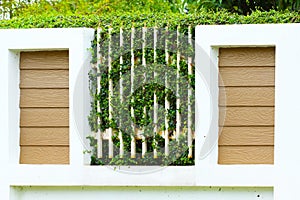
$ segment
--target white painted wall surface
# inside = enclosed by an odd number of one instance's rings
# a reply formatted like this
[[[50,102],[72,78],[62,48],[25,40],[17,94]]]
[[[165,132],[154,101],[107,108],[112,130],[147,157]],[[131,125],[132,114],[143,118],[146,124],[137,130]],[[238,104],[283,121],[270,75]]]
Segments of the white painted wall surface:
[[[116,187],[45,187],[23,187],[21,188],[12,188],[16,200],[66,200],[64,199],[80,200],[84,199],[91,200],[97,200],[101,199],[110,200],[120,199],[129,200],[151,200],[155,199],[170,200],[197,200],[201,199],[206,200],[212,199],[219,200],[262,200],[260,199],[269,200],[273,199],[272,190],[271,188],[235,188],[229,187],[225,188],[217,187]]]
[[[258,175],[264,168],[253,171],[247,170],[253,166],[250,165],[248,169],[243,173],[261,180],[273,179],[271,181],[274,188],[274,199],[300,199],[299,187],[300,183],[300,174],[299,170],[300,162],[300,156],[298,156],[300,135],[299,134],[300,96],[299,89],[300,81],[299,77],[300,71],[299,57],[300,53],[300,41],[299,37],[300,33],[300,24],[262,24],[258,25],[238,25],[216,26],[198,26],[196,29],[196,43],[198,48],[196,50],[196,65],[203,76],[207,78],[214,95],[217,93],[217,75],[211,68],[216,66],[218,56],[217,51],[219,47],[271,46],[275,46],[275,137],[274,164],[270,169],[272,174],[266,174]],[[198,93],[198,108],[205,113],[212,113],[213,109],[217,104],[208,108],[204,103],[216,101],[216,98],[210,99],[208,95],[200,87],[196,87],[196,96]],[[207,129],[210,124],[206,116],[200,114],[198,119],[201,124],[197,127],[201,137],[203,130]],[[229,171],[235,166],[227,166],[228,171],[227,176],[233,176],[237,174],[233,171]],[[196,74],[196,82],[201,83],[202,78]],[[219,166],[217,171],[222,171],[226,168]],[[217,126],[215,126],[213,133],[217,134]],[[217,149],[214,149],[214,155],[217,155]],[[245,175],[241,175],[241,179],[245,178]],[[217,173],[213,169],[212,173]],[[210,162],[215,163],[216,160]]]
[[[196,165],[191,167],[171,167],[150,169],[145,167],[113,169],[101,166],[87,166],[82,153],[83,147],[77,130],[88,130],[83,118],[82,123],[76,126],[74,116],[74,105],[81,104],[83,108],[75,111],[84,116],[88,116],[86,107],[90,104],[83,99],[73,99],[76,93],[88,94],[85,87],[77,88],[78,84],[77,75],[81,73],[86,74],[87,68],[82,70],[82,65],[88,65],[89,54],[87,50],[94,35],[94,29],[52,29],[0,30],[0,106],[0,199],[22,200],[31,199],[142,199],[219,199],[230,200],[241,199],[245,200],[264,199],[299,199],[298,188],[300,177],[298,170],[300,164],[299,149],[298,119],[300,115],[300,95],[298,91],[300,69],[299,65],[300,25],[295,24],[278,25],[242,25],[220,26],[197,26],[196,31],[196,65],[200,73],[196,74],[196,101],[197,105],[196,150]],[[210,67],[216,67],[217,59],[217,48],[231,46],[276,46],[276,59],[275,124],[275,165],[232,165],[226,166],[217,164],[217,145],[204,157],[206,148],[216,143],[217,126],[213,125],[211,131],[212,135],[208,137],[207,133],[212,121],[217,119],[213,113],[218,113],[215,106],[217,81],[216,74]],[[19,78],[18,61],[19,51],[38,50],[46,50],[69,49],[70,57],[70,165],[19,165],[19,132],[18,128],[19,112],[18,104],[19,94],[18,84]],[[87,78],[80,78],[79,82],[86,84]],[[207,84],[212,87],[210,92]],[[211,139],[204,140],[204,136]]]

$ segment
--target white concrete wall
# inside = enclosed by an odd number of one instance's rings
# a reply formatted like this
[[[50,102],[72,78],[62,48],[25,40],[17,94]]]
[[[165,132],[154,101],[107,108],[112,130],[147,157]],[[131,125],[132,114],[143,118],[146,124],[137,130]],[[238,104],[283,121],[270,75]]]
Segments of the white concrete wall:
[[[196,87],[197,104],[200,111],[204,113],[212,113],[210,118],[205,115],[199,115],[198,120],[200,123],[196,130],[200,136],[205,135],[211,124],[217,123],[215,120],[210,124],[209,119],[218,119],[217,118],[217,80],[218,80],[215,68],[218,60],[218,47],[225,47],[266,46],[275,46],[275,137],[274,164],[270,169],[270,174],[266,174],[258,175],[264,168],[253,171],[248,170],[254,166],[245,166],[244,175],[240,174],[240,178],[243,179],[248,175],[260,179],[261,181],[269,179],[274,187],[274,199],[300,199],[300,195],[298,189],[300,177],[300,173],[298,169],[300,165],[300,157],[298,156],[300,135],[298,134],[299,130],[300,98],[299,88],[300,82],[299,76],[300,72],[299,62],[300,32],[300,24],[271,24],[267,25],[262,24],[258,25],[203,26],[196,27],[196,43],[198,48],[196,48],[196,65],[201,75],[196,73],[196,82],[200,83],[199,87]],[[235,166],[227,166],[227,176],[234,176],[238,174],[232,170]],[[216,162],[217,149],[213,149],[213,158],[212,163]],[[208,84],[210,88],[211,96],[207,94],[208,92],[200,89],[206,87]],[[217,124],[212,129],[211,133],[217,134]],[[213,174],[220,170],[225,170],[224,166],[219,166],[217,171],[213,170]],[[214,134],[212,138],[217,137]]]
[[[87,73],[90,55],[87,49],[90,45],[94,34],[94,29],[50,29],[0,30],[0,107],[0,199],[22,200],[31,199],[64,199],[68,198],[77,199],[168,199],[222,199],[226,200],[243,199],[299,199],[297,188],[300,178],[300,174],[297,169],[300,162],[298,144],[300,137],[297,124],[300,113],[300,95],[298,91],[300,68],[298,63],[300,40],[300,25],[296,24],[286,25],[243,25],[221,26],[197,26],[196,31],[196,102],[197,106],[196,127],[196,155],[195,166],[185,167],[132,167],[110,168],[103,166],[87,166],[82,153],[83,149],[80,133],[88,132],[86,123],[89,103],[84,97],[87,93],[87,79],[77,75]],[[217,114],[217,65],[218,48],[230,46],[276,46],[275,137],[275,165],[234,165],[226,166],[217,164]],[[18,87],[19,79],[19,51],[42,50],[49,50],[62,49],[69,49],[70,59],[70,165],[19,165],[19,91]],[[76,124],[77,114],[85,117]],[[78,94],[84,94],[78,99]]]

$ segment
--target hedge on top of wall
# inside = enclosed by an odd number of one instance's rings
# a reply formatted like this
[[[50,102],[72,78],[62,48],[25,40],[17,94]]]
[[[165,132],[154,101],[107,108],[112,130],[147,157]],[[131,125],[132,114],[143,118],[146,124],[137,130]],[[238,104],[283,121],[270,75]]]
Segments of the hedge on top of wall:
[[[283,12],[274,11],[274,10],[268,12],[254,11],[251,15],[245,16],[230,13],[224,10],[217,11],[217,12],[202,10],[196,14],[187,15],[172,13],[161,13],[157,14],[149,13],[112,13],[108,15],[68,15],[64,16],[50,15],[39,15],[27,17],[19,17],[8,20],[0,20],[0,28],[60,28],[83,27],[95,28],[99,26],[103,28],[107,27],[110,25],[116,29],[121,26],[127,28],[134,26],[139,27],[145,26],[150,27],[156,26],[159,27],[183,25],[192,25],[190,26],[209,24],[250,24],[273,23],[300,23],[300,17],[299,12],[291,12],[287,11]]]

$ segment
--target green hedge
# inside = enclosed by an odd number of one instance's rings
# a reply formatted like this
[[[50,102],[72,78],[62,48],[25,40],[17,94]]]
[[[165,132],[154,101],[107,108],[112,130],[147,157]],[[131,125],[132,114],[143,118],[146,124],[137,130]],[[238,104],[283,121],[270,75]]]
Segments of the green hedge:
[[[60,28],[83,27],[95,28],[99,26],[106,27],[110,25],[115,28],[117,28],[121,26],[129,28],[134,24],[135,27],[141,27],[145,25],[151,27],[155,25],[158,27],[182,25],[192,25],[190,26],[209,24],[249,24],[272,23],[300,23],[300,17],[299,12],[290,12],[286,11],[284,12],[272,11],[266,12],[256,11],[248,16],[233,14],[223,10],[216,12],[202,10],[195,15],[186,15],[171,13],[160,14],[142,13],[124,13],[120,14],[112,13],[108,15],[85,15],[81,16],[77,15],[60,16],[46,15],[42,15],[27,17],[19,17],[8,20],[0,20],[0,28]]]

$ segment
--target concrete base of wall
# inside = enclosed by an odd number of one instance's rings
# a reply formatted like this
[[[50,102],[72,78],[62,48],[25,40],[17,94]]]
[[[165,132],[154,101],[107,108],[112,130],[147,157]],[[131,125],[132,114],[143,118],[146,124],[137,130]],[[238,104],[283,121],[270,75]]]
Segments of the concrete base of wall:
[[[86,199],[90,200],[107,199],[113,200],[114,199],[148,200],[159,199],[186,200],[203,199],[208,200],[212,199],[217,200],[221,199],[224,200],[257,200],[262,199],[269,200],[273,200],[273,188],[265,187],[246,188],[244,187],[77,187],[33,187],[27,186],[25,187],[19,186],[17,187],[11,187],[11,200],[51,200],[63,200],[67,199],[78,200]]]

